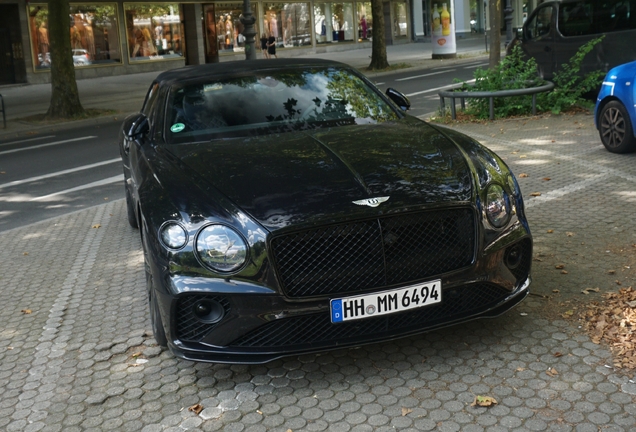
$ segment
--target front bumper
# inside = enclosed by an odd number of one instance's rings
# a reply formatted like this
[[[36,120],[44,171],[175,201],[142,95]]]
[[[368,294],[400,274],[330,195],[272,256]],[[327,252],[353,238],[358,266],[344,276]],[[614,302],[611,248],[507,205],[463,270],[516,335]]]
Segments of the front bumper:
[[[264,363],[278,358],[384,341],[416,334],[479,318],[498,316],[522,301],[528,293],[532,255],[532,242],[529,235],[510,245],[483,255],[469,268],[441,276],[443,293],[441,303],[393,314],[333,324],[330,317],[329,298],[300,300],[273,293],[264,293],[263,288],[243,283],[223,292],[200,289],[181,290],[175,295],[158,293],[165,319],[170,350],[178,357],[190,360],[224,363]],[[218,322],[202,322],[193,311],[197,304],[202,301],[217,303],[223,308],[222,317]],[[512,270],[506,262],[506,253],[515,245],[521,245],[523,259]],[[175,292],[174,286],[165,292]],[[168,278],[165,283],[175,282]]]

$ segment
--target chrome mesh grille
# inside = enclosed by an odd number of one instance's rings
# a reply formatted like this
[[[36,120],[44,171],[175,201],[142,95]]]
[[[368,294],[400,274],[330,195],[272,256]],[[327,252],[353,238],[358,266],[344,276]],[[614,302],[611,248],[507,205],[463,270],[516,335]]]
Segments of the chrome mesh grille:
[[[475,245],[475,216],[470,208],[414,213],[337,225],[320,227],[273,238],[271,244],[275,266],[284,292],[290,297],[298,298],[337,294],[348,294],[389,285],[407,283],[468,266],[473,262]]]

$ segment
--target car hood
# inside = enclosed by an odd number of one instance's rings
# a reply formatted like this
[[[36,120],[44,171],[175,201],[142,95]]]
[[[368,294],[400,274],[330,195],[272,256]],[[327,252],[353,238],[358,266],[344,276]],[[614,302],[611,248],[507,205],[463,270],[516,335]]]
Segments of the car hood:
[[[271,231],[292,225],[341,220],[342,218],[372,216],[382,212],[405,211],[435,204],[472,200],[473,184],[469,166],[458,146],[436,129],[418,120],[404,119],[399,121],[370,125],[345,126],[329,129],[325,129],[171,146],[168,150],[179,159],[202,189],[213,187],[230,199],[241,209]],[[354,201],[376,197],[390,197],[377,207],[355,204]]]

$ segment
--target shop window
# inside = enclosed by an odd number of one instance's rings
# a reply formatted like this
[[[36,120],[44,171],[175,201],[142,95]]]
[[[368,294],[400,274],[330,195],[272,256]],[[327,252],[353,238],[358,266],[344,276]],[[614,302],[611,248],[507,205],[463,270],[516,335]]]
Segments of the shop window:
[[[406,5],[406,3],[402,2],[393,2],[393,26],[394,38],[406,38],[408,35]]]
[[[121,57],[118,28],[116,22],[116,4],[87,5],[79,4],[70,4],[69,30],[73,60],[75,67],[83,67],[98,64],[121,64]],[[48,6],[44,4],[29,4],[29,21],[33,62],[36,71],[49,69],[51,64],[49,35],[48,30]]]
[[[128,54],[131,62],[146,60],[160,60],[183,57],[185,50],[181,15],[179,4],[175,3],[167,3],[145,4],[124,4],[128,44]]]
[[[358,41],[368,40],[372,40],[372,7],[370,2],[358,2],[357,5],[358,36]]]
[[[264,12],[263,21],[263,30],[264,36],[274,40],[278,48],[289,47],[307,46],[312,44],[311,36],[310,13],[310,7],[308,3],[263,3]]]
[[[240,22],[240,17],[243,12],[243,2],[239,3],[217,3],[204,6],[204,14],[206,22],[206,53],[211,57],[216,53],[241,52],[245,52],[245,38],[242,33],[244,29],[244,25]],[[257,17],[256,4],[251,5],[253,17]],[[257,34],[259,34],[258,17],[254,27]],[[258,36],[255,38],[258,43]]]
[[[353,3],[314,3],[314,22],[316,42],[319,44],[325,43],[350,42],[354,40],[355,27],[353,23]]]

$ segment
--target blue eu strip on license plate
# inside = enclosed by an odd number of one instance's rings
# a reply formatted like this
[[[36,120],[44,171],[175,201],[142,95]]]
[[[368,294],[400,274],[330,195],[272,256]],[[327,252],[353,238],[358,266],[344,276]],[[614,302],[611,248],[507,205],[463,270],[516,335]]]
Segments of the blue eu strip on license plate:
[[[330,300],[331,322],[336,323],[347,321],[374,317],[422,307],[441,302],[442,298],[441,279],[424,283],[382,292]]]

